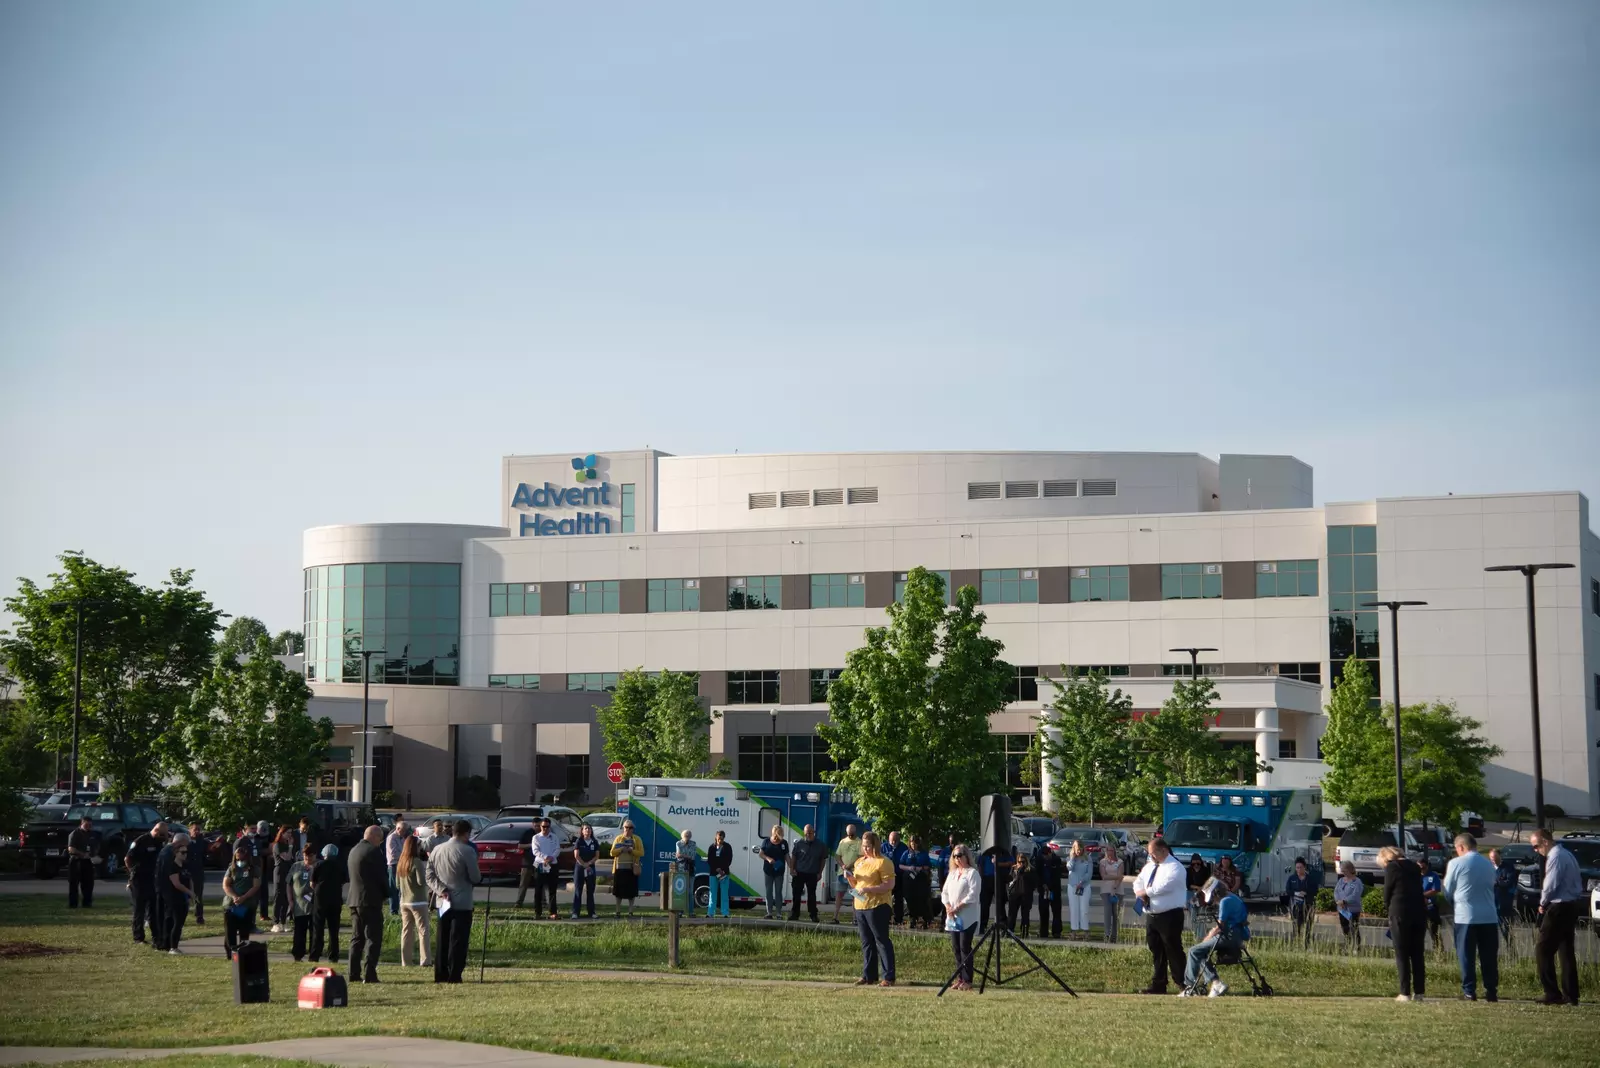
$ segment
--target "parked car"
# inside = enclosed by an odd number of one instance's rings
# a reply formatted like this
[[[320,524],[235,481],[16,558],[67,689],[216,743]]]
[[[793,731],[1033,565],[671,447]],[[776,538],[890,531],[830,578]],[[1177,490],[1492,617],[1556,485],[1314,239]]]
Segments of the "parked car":
[[[1485,834],[1486,830],[1484,818],[1481,814],[1471,811],[1463,811],[1460,816],[1460,820],[1463,830],[1467,833],[1481,839]]]
[[[574,829],[580,826],[582,819],[576,811],[568,806],[553,804],[517,804],[501,807],[495,819],[513,818],[530,819],[535,820],[546,817]]]
[[[1351,829],[1338,839],[1335,849],[1335,873],[1330,879],[1337,878],[1337,869],[1346,861],[1353,863],[1358,877],[1369,886],[1382,883],[1383,871],[1377,860],[1379,850],[1395,844],[1394,830],[1366,831]],[[1407,828],[1405,849],[1406,856],[1420,861],[1428,852],[1422,840],[1412,833],[1421,834],[1422,828]],[[1444,867],[1441,860],[1440,871]]]
[[[590,824],[596,839],[603,843],[609,843],[620,833],[622,824],[626,817],[618,813],[591,813],[580,818],[581,822]]]
[[[91,850],[99,877],[114,878],[130,842],[163,819],[155,809],[136,803],[106,804],[79,804],[67,810],[62,819],[35,820],[26,825],[19,836],[19,849],[23,856],[32,859],[34,878],[49,879],[65,867],[67,838],[83,816],[91,820]]]
[[[1111,829],[1097,826],[1063,826],[1058,828],[1055,835],[1047,844],[1050,849],[1065,858],[1070,852],[1072,844],[1075,840],[1082,840],[1086,852],[1098,863],[1100,852],[1107,841],[1115,842],[1120,848],[1122,840]]]
[[[431,827],[432,820],[438,819],[444,821],[447,834],[457,821],[466,820],[472,827],[472,834],[476,835],[495,821],[483,815],[467,813],[433,813],[414,817],[407,821],[417,828]]]
[[[1025,853],[1031,853],[1038,844],[1047,842],[1055,836],[1057,826],[1054,819],[1046,816],[1022,816],[1013,818],[1012,823],[1013,844]]]
[[[1591,897],[1591,916],[1593,912],[1593,898],[1600,885],[1600,834],[1592,832],[1570,832],[1557,839],[1557,844],[1567,849],[1578,863],[1583,889]],[[1537,914],[1538,902],[1542,884],[1545,858],[1536,856],[1534,862],[1520,867],[1517,888],[1517,907],[1519,914],[1529,917]]]
[[[530,842],[538,826],[532,820],[496,820],[473,838],[473,845],[478,851],[480,871],[485,878],[519,878],[525,855],[531,847]],[[569,876],[575,866],[575,854],[572,843],[574,836],[563,836],[557,864],[558,873]]]
[[[1124,861],[1124,870],[1131,875],[1137,874],[1143,867],[1148,857],[1148,849],[1133,830],[1125,828],[1114,828],[1109,832],[1119,838],[1119,851]]]
[[[1444,872],[1449,860],[1454,858],[1453,835],[1447,829],[1436,826],[1408,828],[1408,853],[1413,849],[1413,845],[1425,853],[1431,870],[1440,874]]]

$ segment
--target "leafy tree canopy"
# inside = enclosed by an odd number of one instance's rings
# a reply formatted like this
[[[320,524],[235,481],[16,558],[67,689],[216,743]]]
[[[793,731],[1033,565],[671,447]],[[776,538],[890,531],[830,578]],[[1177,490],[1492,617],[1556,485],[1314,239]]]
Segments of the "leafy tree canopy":
[[[648,676],[640,667],[621,673],[609,704],[596,706],[606,759],[623,763],[630,777],[690,777],[701,773],[707,767],[710,752],[709,731],[713,718],[700,699],[696,674],[667,671]]]
[[[1105,675],[1097,673],[1076,678],[1063,666],[1064,682],[1059,682],[1043,734],[1045,756],[1056,768],[1052,793],[1059,812],[1091,821],[1122,810],[1125,787],[1133,764],[1129,736],[1133,700],[1119,689],[1109,691]]]
[[[1128,782],[1130,807],[1144,819],[1160,820],[1162,811],[1161,788],[1173,785],[1213,785],[1254,782],[1256,773],[1270,768],[1258,762],[1252,750],[1243,760],[1239,751],[1224,747],[1221,736],[1210,729],[1218,714],[1214,707],[1219,696],[1210,678],[1177,679],[1173,692],[1158,712],[1138,719],[1128,728],[1138,774]]]
[[[969,586],[959,590],[954,607],[947,607],[943,577],[922,567],[909,572],[901,603],[889,606],[889,626],[867,628],[864,645],[848,654],[845,670],[828,688],[830,722],[818,726],[839,769],[826,777],[852,792],[859,811],[877,825],[930,836],[938,830],[969,837],[976,828],[979,797],[1004,789],[1002,765],[988,724],[990,715],[1005,708],[1014,669],[1001,658],[1002,643],[983,634],[984,614],[977,609],[978,592]]]

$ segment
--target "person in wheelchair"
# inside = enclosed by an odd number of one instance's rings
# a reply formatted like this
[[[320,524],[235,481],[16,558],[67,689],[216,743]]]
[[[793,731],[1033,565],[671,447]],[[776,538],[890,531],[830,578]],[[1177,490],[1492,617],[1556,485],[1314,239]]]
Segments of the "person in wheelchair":
[[[1243,901],[1236,893],[1230,892],[1222,880],[1212,876],[1199,891],[1205,903],[1216,910],[1217,920],[1204,939],[1193,946],[1188,953],[1184,988],[1179,996],[1191,997],[1198,996],[1201,982],[1209,982],[1208,996],[1214,998],[1224,995],[1229,988],[1220,979],[1211,960],[1214,951],[1239,947],[1250,938],[1247,909]]]

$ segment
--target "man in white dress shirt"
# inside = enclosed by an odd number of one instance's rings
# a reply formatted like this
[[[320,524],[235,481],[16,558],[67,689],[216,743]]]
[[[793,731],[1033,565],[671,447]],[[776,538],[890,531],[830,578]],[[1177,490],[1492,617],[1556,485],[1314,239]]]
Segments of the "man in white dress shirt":
[[[1145,920],[1147,945],[1152,956],[1153,972],[1149,985],[1139,993],[1163,994],[1168,992],[1168,975],[1179,990],[1184,988],[1183,971],[1185,956],[1181,939],[1187,890],[1185,868],[1172,855],[1164,840],[1157,838],[1150,846],[1150,858],[1134,881],[1134,894],[1142,906]]]

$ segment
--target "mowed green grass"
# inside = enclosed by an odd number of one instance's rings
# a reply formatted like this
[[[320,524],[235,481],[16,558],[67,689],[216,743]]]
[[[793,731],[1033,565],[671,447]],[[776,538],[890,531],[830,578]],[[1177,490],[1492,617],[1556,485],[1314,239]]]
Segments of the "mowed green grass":
[[[141,1063],[158,1065],[162,1068],[309,1068],[318,1062],[240,1055],[200,1054],[179,1054],[150,1061],[131,1061],[127,1059],[98,1059],[78,1060],[67,1062],[75,1068],[126,1068]],[[20,1068],[29,1068],[42,1062],[29,1062]]]
[[[1548,1009],[1524,1002],[1465,1004],[1443,999],[1413,1006],[1378,998],[1310,997],[1191,999],[1090,995],[1076,1001],[1038,988],[935,997],[932,987],[908,985],[893,990],[746,982],[706,975],[579,976],[534,968],[490,967],[487,983],[438,988],[418,969],[385,968],[380,986],[353,986],[350,1010],[297,1011],[292,993],[306,965],[272,964],[273,1003],[235,1006],[226,961],[195,956],[172,958],[129,942],[124,906],[71,914],[56,899],[12,898],[0,903],[0,940],[83,950],[69,955],[0,960],[6,1012],[0,1014],[0,1043],[15,1045],[197,1046],[337,1034],[405,1034],[677,1066],[815,1066],[853,1063],[930,1068],[998,1059],[1015,1068],[1085,1064],[1193,1065],[1200,1058],[1240,1068],[1338,1060],[1367,1065],[1415,1065],[1418,1048],[1447,1053],[1453,1068],[1483,1064],[1502,1068],[1510,1052],[1537,1042],[1539,1064],[1600,1065],[1600,1010]],[[854,950],[847,939],[811,932],[722,931],[685,938],[685,960],[710,969],[712,961],[746,954],[745,968],[790,971],[827,963],[806,977],[852,979]],[[658,965],[662,955],[659,927],[520,925],[494,935],[503,945],[490,956],[563,967],[612,968],[608,946],[639,958],[653,936]],[[1144,978],[1142,955],[1079,950],[1058,950],[1076,987],[1132,989],[1122,976]],[[939,942],[903,939],[906,980],[943,980]],[[1377,962],[1347,961],[1346,978],[1376,985]],[[1328,987],[1340,970],[1337,962],[1320,959]],[[1097,981],[1088,959],[1107,969]]]

